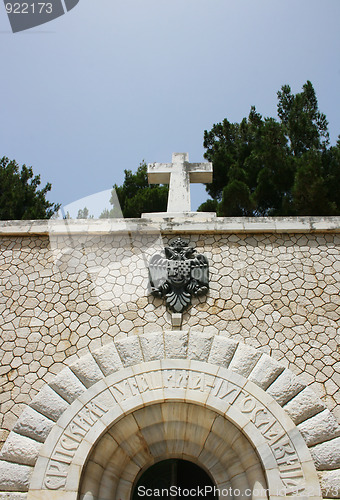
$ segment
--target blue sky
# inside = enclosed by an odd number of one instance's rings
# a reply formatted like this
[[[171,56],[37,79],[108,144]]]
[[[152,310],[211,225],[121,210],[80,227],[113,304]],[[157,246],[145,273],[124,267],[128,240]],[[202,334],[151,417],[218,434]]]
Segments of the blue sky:
[[[25,32],[12,34],[4,6],[0,5],[0,59],[1,63],[0,154],[32,166],[35,174],[41,174],[43,183],[52,182],[51,200],[65,205],[123,182],[125,168],[135,170],[143,159],[149,162],[170,162],[172,152],[188,152],[191,162],[203,161],[203,131],[226,117],[235,123],[248,114],[251,104],[265,116],[276,116],[276,93],[285,82],[291,85],[293,92],[299,92],[307,79],[311,80],[317,93],[320,109],[327,115],[332,144],[340,133],[339,92],[340,86],[340,0],[80,0],[79,4],[67,14],[47,24]],[[196,185],[192,189],[192,209],[207,198],[204,187]]]

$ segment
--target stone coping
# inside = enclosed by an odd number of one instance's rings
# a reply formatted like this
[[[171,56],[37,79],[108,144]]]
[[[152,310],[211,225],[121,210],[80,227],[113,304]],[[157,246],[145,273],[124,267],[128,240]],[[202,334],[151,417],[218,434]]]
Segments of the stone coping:
[[[102,235],[114,233],[127,233],[136,232],[149,234],[161,232],[170,234],[179,232],[188,234],[217,233],[223,234],[250,233],[340,233],[340,217],[263,217],[245,218],[241,217],[235,218],[211,217],[206,218],[168,217],[161,218],[157,216],[148,218],[132,219],[98,219],[76,220],[40,220],[18,221],[0,221],[0,236],[9,236],[16,235],[20,236],[35,235],[57,235],[80,234]]]

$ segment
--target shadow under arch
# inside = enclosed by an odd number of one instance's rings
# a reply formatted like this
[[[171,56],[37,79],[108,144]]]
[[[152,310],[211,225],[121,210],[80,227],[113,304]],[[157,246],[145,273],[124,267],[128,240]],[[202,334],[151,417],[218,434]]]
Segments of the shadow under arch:
[[[137,476],[131,492],[131,500],[139,500],[141,496],[149,495],[149,498],[155,498],[173,492],[174,496],[178,496],[185,490],[194,492],[193,496],[197,496],[200,490],[204,492],[204,498],[207,500],[218,498],[216,486],[208,473],[192,461],[180,459],[168,459],[159,461],[144,470]],[[185,491],[185,496],[188,496]]]

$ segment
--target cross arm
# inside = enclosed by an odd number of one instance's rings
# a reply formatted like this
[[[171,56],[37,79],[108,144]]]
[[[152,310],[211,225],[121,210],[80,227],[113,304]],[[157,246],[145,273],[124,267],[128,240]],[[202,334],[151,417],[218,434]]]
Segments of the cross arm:
[[[148,175],[148,180],[149,184],[170,184],[171,167],[172,165],[168,163],[152,163],[148,165],[147,173]]]
[[[204,163],[190,163],[189,173],[190,177],[190,182],[193,183],[211,183],[213,180],[213,168],[212,163],[208,162]]]

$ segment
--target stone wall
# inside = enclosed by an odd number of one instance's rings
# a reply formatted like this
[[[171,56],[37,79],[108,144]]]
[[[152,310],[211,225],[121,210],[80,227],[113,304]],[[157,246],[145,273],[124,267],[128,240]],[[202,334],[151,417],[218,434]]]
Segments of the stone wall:
[[[147,264],[151,256],[175,236],[185,237],[208,257],[210,268],[210,290],[208,296],[193,300],[192,305],[183,316],[183,328],[231,337],[267,353],[301,377],[326,404],[336,417],[340,420],[339,401],[340,369],[337,330],[339,326],[340,282],[340,219],[334,218],[322,220],[276,220],[230,221],[222,219],[214,223],[168,221],[164,223],[122,222],[80,221],[67,226],[61,220],[30,225],[5,223],[0,228],[0,346],[2,391],[0,395],[2,440],[6,438],[26,404],[30,402],[44,383],[87,352],[92,352],[116,338],[171,329],[171,319],[162,300],[152,297],[149,292]]]

